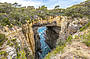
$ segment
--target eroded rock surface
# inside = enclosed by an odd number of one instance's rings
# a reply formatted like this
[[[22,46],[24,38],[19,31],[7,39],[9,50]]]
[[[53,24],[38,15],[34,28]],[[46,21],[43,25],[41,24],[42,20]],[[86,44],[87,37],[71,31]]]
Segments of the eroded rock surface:
[[[60,27],[52,26],[48,26],[46,32],[46,37],[45,35],[46,41],[46,42],[52,50],[54,48],[56,47],[56,43],[59,36]]]

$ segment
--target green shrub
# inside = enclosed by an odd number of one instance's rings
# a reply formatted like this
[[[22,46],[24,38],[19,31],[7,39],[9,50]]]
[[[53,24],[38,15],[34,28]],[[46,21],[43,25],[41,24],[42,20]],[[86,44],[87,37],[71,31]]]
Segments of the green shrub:
[[[44,58],[46,59],[50,59],[50,58],[52,55],[53,53],[53,55],[59,53],[61,51],[62,54],[63,52],[63,50],[66,45],[66,44],[61,45],[63,46],[57,46],[51,53],[47,53],[49,54]]]
[[[3,45],[4,41],[8,39],[7,38],[6,39],[5,34],[0,34],[0,46]]]
[[[13,46],[15,44],[11,43],[10,44],[9,46]]]
[[[85,38],[84,43],[88,46],[90,46],[90,31]]]
[[[90,40],[88,40],[84,42],[87,46],[90,46]]]
[[[26,56],[26,54],[24,50],[22,50],[18,52],[17,55],[17,59],[27,59]]]
[[[12,46],[15,44],[9,40],[7,41],[7,45]]]
[[[7,59],[8,53],[5,51],[0,51],[0,58],[3,59]]]
[[[16,41],[16,38],[15,38],[10,41],[14,42]]]
[[[0,42],[4,40],[5,39],[5,35],[4,34],[0,34]]]
[[[77,35],[75,35],[75,39],[79,39],[79,36]]]
[[[6,51],[2,51],[1,50],[0,55],[6,55],[7,54]]]
[[[67,42],[71,42],[72,38],[73,40],[72,35],[69,35],[66,41]]]
[[[10,40],[8,40],[7,43],[8,46],[10,44]]]
[[[88,27],[90,26],[90,22],[84,26],[81,28],[80,27],[80,31],[82,31]]]
[[[58,45],[52,52],[48,53],[48,55],[44,58],[46,59],[50,59],[50,58],[52,55],[53,53],[53,55],[59,53],[59,52],[63,53],[63,50],[66,45],[66,43],[71,43],[72,37],[72,35],[69,35],[67,39],[63,44],[62,41],[59,43],[62,43]]]

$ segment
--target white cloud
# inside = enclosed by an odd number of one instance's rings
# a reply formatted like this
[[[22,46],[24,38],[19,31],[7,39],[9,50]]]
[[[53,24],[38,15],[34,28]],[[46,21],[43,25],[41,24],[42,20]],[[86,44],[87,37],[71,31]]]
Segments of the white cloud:
[[[22,5],[23,6],[35,6],[36,9],[38,7],[44,5],[48,7],[48,9],[53,9],[55,7],[53,6],[60,5],[61,8],[66,8],[71,6],[75,4],[80,4],[78,3],[82,2],[86,0],[0,0],[0,2],[2,2],[15,3],[16,2]]]
[[[34,1],[30,0],[31,1],[19,0],[0,0],[0,2],[4,2],[13,3],[17,2],[17,3],[22,5],[23,6],[33,6],[37,7],[41,5],[42,3],[38,1]]]

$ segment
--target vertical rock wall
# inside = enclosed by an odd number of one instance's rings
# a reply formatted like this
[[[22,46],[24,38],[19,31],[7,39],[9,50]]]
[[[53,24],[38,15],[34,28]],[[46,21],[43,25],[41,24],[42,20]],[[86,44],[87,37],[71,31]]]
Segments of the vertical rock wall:
[[[56,47],[56,43],[59,36],[60,27],[54,26],[48,26],[46,32],[46,37],[45,35],[46,41],[46,42],[52,50],[54,48]]]
[[[39,34],[37,31],[38,29],[38,27],[32,27],[33,29],[34,34],[35,46],[35,59],[40,59],[40,57],[38,53],[39,52],[41,51],[41,46]]]
[[[32,24],[27,23],[27,24],[22,27],[23,32],[26,38],[26,40],[29,46],[31,51],[32,51],[32,55],[35,56],[35,46],[34,35],[32,27]]]

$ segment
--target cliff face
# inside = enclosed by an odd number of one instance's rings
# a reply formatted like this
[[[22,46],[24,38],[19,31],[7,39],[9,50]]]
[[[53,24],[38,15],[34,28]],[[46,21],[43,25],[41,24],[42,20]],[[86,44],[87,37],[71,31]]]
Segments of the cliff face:
[[[68,42],[64,45],[66,46],[59,46],[50,53],[49,53],[45,59],[90,59],[90,24],[89,22],[89,27],[88,27],[84,30],[81,32],[76,32],[76,33],[72,35],[71,41]],[[86,42],[88,43],[85,43]]]
[[[61,29],[61,31],[60,29],[58,36],[59,34],[58,39],[56,35],[56,37],[57,38],[53,40],[53,39],[52,37],[51,41],[52,39],[51,46],[56,45],[56,49],[53,50],[55,51],[53,51],[47,55],[45,59],[66,59],[64,58],[71,59],[69,58],[73,59],[73,57],[69,57],[71,56],[73,52],[71,50],[72,50],[72,46],[70,49],[67,43],[65,42],[71,41],[72,37],[70,37],[76,33],[79,33],[80,32],[80,28],[81,28],[87,24],[88,24],[88,20],[90,20],[84,17],[85,18],[74,18],[63,16],[61,20],[61,24],[60,22],[61,26],[60,25]],[[64,47],[66,47],[67,45],[67,47],[70,51],[69,50],[68,54],[66,53],[64,53],[68,50],[66,48],[65,51],[63,51]],[[56,34],[49,34],[50,37],[50,35],[54,37],[55,37],[54,35]],[[78,45],[78,42],[80,41],[76,42],[77,45],[76,46]],[[75,46],[74,44],[70,45],[70,46],[74,45]],[[78,57],[79,56],[75,57],[77,59]],[[69,52],[71,53],[69,56]],[[90,51],[88,50],[87,50],[88,52]],[[90,56],[86,57],[89,58],[89,57]],[[51,29],[53,28],[49,28]],[[76,55],[78,55],[77,53]],[[83,58],[82,56],[81,58]],[[51,30],[51,31],[52,31],[53,30]],[[49,30],[49,32],[50,32],[50,31]],[[48,41],[49,41],[49,40],[48,39]],[[57,41],[54,41],[55,40]],[[74,43],[74,40],[73,41]],[[56,43],[55,44],[55,42],[56,42]],[[70,43],[69,42],[69,44],[70,44]],[[81,44],[82,44],[82,43],[81,42]],[[82,49],[81,50],[82,52]],[[79,51],[79,53],[80,53],[80,52]],[[62,55],[62,53],[63,53],[63,54]],[[54,56],[55,55],[57,56]],[[63,56],[64,56],[64,57],[63,58]],[[77,47],[76,47],[76,48],[77,48]]]
[[[37,31],[38,29],[38,27],[32,27],[33,29],[34,34],[35,46],[35,59],[40,59],[40,57],[38,53],[39,52],[41,51],[41,46],[39,34]]]
[[[40,45],[41,47],[39,35],[37,32],[38,26],[35,26],[34,28],[33,24],[30,24],[28,23],[24,25],[23,24],[22,28],[16,26],[10,29],[11,28],[5,27],[1,29],[0,28],[0,33],[1,33],[5,34],[8,39],[8,41],[7,39],[0,48],[0,50],[5,51],[6,51],[6,54],[7,52],[9,57],[8,57],[9,59],[11,55],[12,58],[18,58],[16,57],[20,58],[23,58],[23,56],[19,56],[19,55],[23,54],[21,55],[24,55],[24,59],[25,58],[31,59],[36,58],[34,59],[39,59],[39,56],[37,52],[40,51],[41,51]],[[74,18],[74,19],[70,17],[62,16],[61,15],[61,19],[59,16],[51,20],[56,23],[51,23],[48,25],[49,24],[45,25],[44,23],[44,26],[48,27],[47,28],[45,38],[46,38],[45,42],[48,44],[51,49],[53,49],[57,47],[59,45],[61,45],[66,42],[66,38],[67,39],[69,35],[73,35],[74,33],[78,32],[79,29],[83,26],[88,23],[88,19],[86,18]],[[0,55],[2,58],[3,56],[4,55]],[[43,26],[43,24],[41,25]]]
[[[51,48],[52,49],[56,47],[57,45],[62,44],[65,42],[68,36],[73,34],[77,32],[81,27],[88,23],[88,19],[86,18],[74,18],[63,16],[60,17],[62,18],[57,18],[57,17],[54,19],[58,20],[60,20],[55,23],[58,25],[54,26],[47,26],[46,35],[46,42]],[[63,43],[60,43],[61,42]]]
[[[18,57],[20,59],[24,58],[24,59],[26,59],[26,58],[29,59],[29,58],[33,58],[32,52],[29,46],[28,45],[26,40],[26,37],[24,35],[22,31],[22,28],[15,26],[13,28],[8,28],[8,27],[0,28],[0,33],[2,33],[5,34],[5,36],[8,39],[4,41],[4,43],[0,46],[0,59],[2,59],[2,58],[7,58],[7,59],[10,59],[10,58],[17,59]],[[3,52],[6,52],[3,54]],[[1,44],[2,42],[0,42]],[[1,39],[0,40],[1,40]],[[5,55],[4,55],[5,54]]]
[[[32,53],[31,53],[34,57],[35,55],[35,44],[34,35],[32,27],[32,25],[27,23],[27,24],[22,27],[23,34],[24,34],[28,45]]]
[[[38,51],[42,50],[40,49],[41,43],[40,45],[40,40],[39,36],[37,32],[38,27],[33,27],[33,24],[30,24],[28,23],[24,25],[23,24],[22,28],[17,26],[11,27],[13,28],[8,28],[8,26],[4,27],[5,28],[0,28],[1,31],[0,32],[1,33],[5,34],[8,39],[4,44],[3,46],[2,44],[3,48],[2,46],[1,49],[2,51],[3,49],[8,53],[8,57],[9,56],[8,58],[11,58],[9,57],[16,58],[23,58],[23,56],[19,56],[19,55],[24,54],[25,59],[26,58],[30,58],[33,59],[32,55],[33,56],[37,58],[38,59],[39,59],[39,57],[37,53],[37,51]],[[49,25],[53,25],[53,23],[52,22],[56,20],[55,18],[53,19],[52,19],[48,22],[52,23]],[[57,32],[57,31],[53,29],[53,31],[52,32],[57,34],[55,35],[57,36],[59,35],[55,32]],[[55,22],[58,22],[60,18],[60,17],[55,17],[58,18],[58,21]],[[59,25],[56,23],[55,23],[54,22],[55,26]],[[5,49],[7,49],[10,48],[9,50],[6,50]],[[4,47],[5,45],[7,47],[5,48]],[[9,53],[13,53],[14,54],[9,54]],[[11,49],[12,49],[14,50],[10,51]],[[14,42],[10,42],[13,41],[14,40]],[[53,45],[54,47],[56,46],[54,45]],[[46,21],[45,23],[47,23]],[[10,52],[8,52],[6,51],[8,51]],[[22,52],[24,53],[21,53]],[[15,56],[12,56],[13,55]]]
[[[88,19],[86,18],[73,18],[64,16],[63,18],[62,16],[61,25],[61,29],[59,33],[59,38],[57,40],[57,44],[60,44],[58,43],[63,42],[63,44],[69,35],[73,35],[74,33],[78,32],[80,28],[84,26],[84,25],[88,23]]]
[[[57,26],[47,26],[46,35],[45,34],[46,42],[52,50],[54,48],[56,47],[56,43],[59,36],[59,32],[61,28]]]

